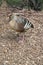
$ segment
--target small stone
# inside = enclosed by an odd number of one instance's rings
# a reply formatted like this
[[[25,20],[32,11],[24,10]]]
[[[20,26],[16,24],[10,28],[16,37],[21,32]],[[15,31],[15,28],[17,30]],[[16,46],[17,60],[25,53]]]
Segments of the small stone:
[[[9,61],[5,61],[4,64],[4,65],[8,65],[9,63]]]
[[[9,22],[10,18],[9,20],[9,17],[6,17],[6,21]]]

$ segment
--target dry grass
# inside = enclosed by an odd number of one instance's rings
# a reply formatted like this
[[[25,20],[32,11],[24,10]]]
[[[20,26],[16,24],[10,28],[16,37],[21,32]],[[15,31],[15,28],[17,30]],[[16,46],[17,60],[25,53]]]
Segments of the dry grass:
[[[15,31],[11,30],[9,26],[9,20],[8,22],[9,18],[8,19],[9,14],[13,13],[12,12],[12,8],[8,8],[4,3],[0,8],[0,65],[43,65],[43,11],[39,12],[31,11],[33,10],[29,11],[25,10],[26,11],[21,10],[21,11],[16,9],[15,7],[14,12],[21,12],[25,15],[24,16],[28,18],[30,22],[31,21],[33,23],[34,27],[33,29],[30,29],[25,32],[21,33],[18,35],[17,35]]]

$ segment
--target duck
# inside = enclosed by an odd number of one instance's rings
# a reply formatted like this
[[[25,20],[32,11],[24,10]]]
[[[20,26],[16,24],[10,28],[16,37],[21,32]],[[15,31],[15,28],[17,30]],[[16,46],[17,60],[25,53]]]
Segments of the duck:
[[[34,28],[33,24],[27,19],[24,17],[19,13],[13,13],[11,17],[11,19],[9,23],[10,27],[14,30],[18,32],[24,32],[22,31],[26,30],[30,28]]]

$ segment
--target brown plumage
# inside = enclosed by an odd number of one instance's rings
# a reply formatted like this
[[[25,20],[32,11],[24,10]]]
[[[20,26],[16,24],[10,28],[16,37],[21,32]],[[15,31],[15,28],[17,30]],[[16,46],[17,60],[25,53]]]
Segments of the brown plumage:
[[[32,22],[30,22],[25,18],[18,13],[14,13],[11,18],[12,19],[9,23],[11,28],[19,32],[21,32],[25,30],[30,28],[31,26],[33,29],[33,24],[30,23]]]

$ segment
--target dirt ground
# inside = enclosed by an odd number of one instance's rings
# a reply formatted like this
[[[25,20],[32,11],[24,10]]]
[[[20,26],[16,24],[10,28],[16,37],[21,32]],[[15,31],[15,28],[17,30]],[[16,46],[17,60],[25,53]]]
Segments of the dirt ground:
[[[12,13],[13,9],[12,8],[8,8],[6,4],[3,4],[0,8],[0,65],[43,65],[43,11],[38,12],[31,10],[32,11],[22,10],[17,10],[15,7],[14,12],[19,12],[23,13],[25,17],[29,19],[29,21],[31,21],[34,26],[34,27],[32,30],[31,28],[25,32],[20,33],[17,35],[15,31],[10,29],[9,22],[9,15]]]

